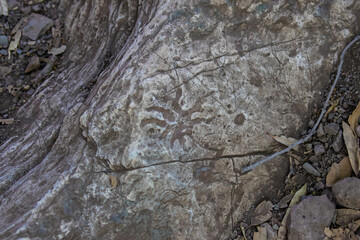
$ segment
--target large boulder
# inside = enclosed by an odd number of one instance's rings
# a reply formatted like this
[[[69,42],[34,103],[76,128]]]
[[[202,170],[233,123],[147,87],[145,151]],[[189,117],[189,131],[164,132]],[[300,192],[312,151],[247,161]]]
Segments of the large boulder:
[[[24,237],[49,239],[225,239],[232,227],[254,203],[275,197],[287,173],[287,159],[280,158],[245,175],[240,174],[240,168],[275,151],[278,147],[265,133],[297,137],[321,90],[330,82],[329,75],[337,61],[339,53],[352,36],[360,23],[358,17],[359,3],[353,0],[313,1],[222,1],[218,0],[170,1],[92,1],[63,0],[60,5],[65,15],[67,52],[57,72],[43,82],[33,97],[19,111],[17,117],[21,122],[13,128],[14,135],[0,146],[0,186],[1,200],[0,239],[11,239]]]

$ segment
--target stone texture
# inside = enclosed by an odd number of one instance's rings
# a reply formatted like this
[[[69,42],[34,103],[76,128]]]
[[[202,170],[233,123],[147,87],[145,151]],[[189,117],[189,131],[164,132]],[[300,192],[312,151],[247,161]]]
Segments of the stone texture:
[[[337,133],[338,133],[340,129],[340,125],[336,123],[330,123],[326,125],[325,124],[324,130],[326,134],[331,135],[337,135]]]
[[[335,213],[335,205],[325,195],[317,197],[318,196],[311,196],[302,201],[298,204],[292,207],[289,216],[287,224],[288,234],[288,239],[295,240],[306,240],[310,239],[315,240],[321,240],[325,236],[323,231],[325,227],[330,226],[332,220]]]
[[[324,152],[325,154],[325,148],[323,144],[318,144],[314,146],[314,152],[315,156],[319,156],[323,154]]]
[[[0,229],[0,239],[36,238],[44,239],[226,239],[233,224],[261,199],[272,199],[281,188],[287,173],[287,162],[282,157],[241,176],[240,168],[273,152],[272,141],[265,133],[288,136],[299,132],[306,123],[319,92],[325,88],[340,51],[353,35],[359,22],[357,15],[360,6],[352,1],[333,0],[329,3],[304,1],[287,2],[283,1],[141,1],[80,1],[66,0],[60,6],[66,16],[65,23],[67,50],[61,67],[40,86],[25,105],[19,109],[17,117],[20,121],[13,130],[14,136],[0,146]],[[113,188],[110,183],[110,175],[118,180],[117,187]],[[89,92],[84,90],[84,86],[94,86]]]
[[[344,146],[343,133],[340,129],[337,134],[331,146],[335,152],[340,152],[340,151]]]
[[[338,203],[343,206],[346,207],[354,209],[360,209],[360,200],[359,202],[360,194],[360,179],[359,179],[355,177],[349,177],[342,180],[341,180],[334,184],[332,188],[332,191],[337,202]]]
[[[321,176],[321,175],[317,169],[312,165],[311,164],[306,162],[306,163],[303,164],[303,167],[306,171],[307,172],[312,175],[317,176]]]
[[[37,39],[48,30],[53,26],[54,22],[52,19],[46,17],[39,14],[33,13],[28,17],[28,21],[27,24],[22,30],[22,32],[23,36],[27,37],[33,40]]]

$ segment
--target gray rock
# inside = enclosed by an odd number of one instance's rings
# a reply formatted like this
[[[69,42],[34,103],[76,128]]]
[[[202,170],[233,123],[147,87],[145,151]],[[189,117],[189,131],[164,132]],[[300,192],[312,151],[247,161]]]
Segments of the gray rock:
[[[5,49],[1,49],[0,52],[1,55],[7,56],[8,54],[7,50]]]
[[[311,143],[309,143],[305,145],[306,149],[306,151],[312,151],[313,147]]]
[[[3,35],[1,35],[0,38],[0,46],[4,47],[2,48],[7,48],[9,44],[9,42],[7,36]]]
[[[44,16],[34,13],[32,13],[28,18],[28,22],[26,26],[22,29],[22,34],[27,37],[33,40],[36,40],[40,36],[50,29],[53,26],[54,22],[53,20]]]
[[[332,191],[337,202],[341,205],[348,208],[356,209],[360,209],[360,200],[359,202],[360,196],[360,179],[355,177],[349,177],[341,180],[334,184],[332,188]]]
[[[343,136],[343,132],[340,130],[336,136],[331,146],[335,152],[340,152],[341,150],[344,146]]]
[[[325,227],[330,226],[332,220],[335,213],[335,205],[325,195],[320,196],[311,196],[302,201],[298,204],[292,207],[289,216],[287,224],[288,234],[288,239],[295,240],[321,240],[325,236],[323,231]]]
[[[9,74],[12,70],[10,67],[0,66],[0,77],[4,77]]]
[[[324,152],[325,154],[325,148],[323,144],[318,144],[314,146],[314,152],[315,156],[319,156],[323,154]]]
[[[21,5],[21,3],[15,0],[9,0],[8,3],[8,9],[10,10],[14,10],[18,9]]]
[[[332,123],[325,125],[324,130],[326,134],[331,135],[335,135],[339,132],[340,128],[339,124],[335,123]]]
[[[312,175],[317,176],[321,176],[320,172],[314,167],[309,163],[305,163],[304,162],[303,167],[306,171],[307,172],[311,174]]]
[[[142,1],[141,12],[137,1],[83,1],[67,0],[60,3],[65,16],[65,33],[69,50],[63,61],[64,65],[53,74],[17,113],[16,135],[0,146],[0,239],[57,239],[224,239],[228,236],[234,220],[245,216],[247,210],[261,199],[272,199],[283,186],[288,167],[285,155],[246,174],[239,174],[240,168],[264,157],[263,153],[271,150],[272,139],[264,137],[264,132],[286,135],[290,128],[294,133],[310,117],[312,105],[321,98],[318,94],[325,86],[341,51],[356,33],[356,17],[360,9],[358,4],[348,5],[349,1],[332,0],[330,4],[323,4],[319,1],[294,1],[290,4],[277,1],[225,1],[221,0],[201,1]],[[84,88],[94,83],[95,77],[96,84],[84,103],[75,103]],[[112,57],[103,72],[101,64],[110,48]],[[320,7],[331,13],[331,17],[324,15],[314,16]],[[117,179],[118,185],[110,184],[111,179]]]
[[[320,123],[317,129],[317,137],[321,138],[322,137],[325,135],[323,124],[324,123]]]
[[[315,126],[315,121],[313,120],[309,120],[308,124],[309,128],[313,128],[314,124]]]

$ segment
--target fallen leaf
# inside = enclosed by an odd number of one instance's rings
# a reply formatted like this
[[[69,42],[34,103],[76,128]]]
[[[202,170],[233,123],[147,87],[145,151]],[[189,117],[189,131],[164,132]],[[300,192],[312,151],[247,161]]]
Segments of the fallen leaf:
[[[56,55],[54,56],[61,54],[65,52],[66,48],[66,46],[64,45],[60,46],[62,47],[56,48],[52,48],[49,52],[49,54]]]
[[[109,176],[110,184],[113,189],[117,187],[118,182],[116,177],[112,175],[107,175]]]
[[[12,51],[16,50],[17,46],[18,48],[19,41],[21,37],[21,30],[18,30],[15,35],[14,38],[14,40],[10,42],[9,46],[8,51]]]
[[[284,136],[275,136],[268,134],[270,136],[275,140],[280,143],[284,145],[289,147],[290,146],[294,144],[297,140],[293,138]],[[294,150],[299,151],[299,146],[295,146],[294,149]]]
[[[357,177],[359,170],[359,152],[358,139],[353,132],[350,127],[347,123],[343,121],[342,123],[343,131],[343,135],[345,143],[348,153],[352,169]]]
[[[286,237],[287,232],[286,225],[287,219],[292,207],[296,204],[300,202],[301,198],[301,197],[306,195],[307,185],[307,183],[305,183],[302,188],[297,191],[294,195],[287,209],[285,214],[278,232],[277,239],[278,240],[285,240],[287,236]]]
[[[262,201],[256,208],[251,219],[251,224],[252,226],[256,226],[265,222],[271,218],[272,216],[271,210],[273,204],[269,201]]]
[[[339,226],[344,226],[352,222],[352,221],[360,219],[360,210],[348,209],[336,209],[336,224],[341,225]]]
[[[0,123],[3,124],[8,125],[13,124],[15,120],[13,119],[15,118],[10,118],[8,119],[0,119]]]
[[[360,110],[360,102],[359,102],[356,109],[353,112],[350,116],[349,115],[348,121],[350,125],[350,127],[355,133],[355,129],[359,124]]]
[[[7,0],[0,0],[0,15],[8,16],[8,4]]]
[[[340,99],[339,97],[338,99],[331,103],[331,105],[327,111],[325,115],[326,118],[328,114],[336,108],[334,107],[337,107],[339,105]]]
[[[327,187],[331,187],[338,181],[347,177],[350,177],[352,172],[352,168],[349,159],[349,157],[345,157],[338,163],[333,163],[328,174],[327,173],[326,181],[326,185]]]

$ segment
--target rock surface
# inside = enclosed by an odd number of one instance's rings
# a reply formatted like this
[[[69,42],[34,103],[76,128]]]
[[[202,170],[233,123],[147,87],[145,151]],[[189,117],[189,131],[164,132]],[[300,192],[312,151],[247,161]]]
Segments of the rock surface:
[[[338,203],[343,206],[346,207],[354,209],[360,209],[360,200],[359,202],[360,194],[360,179],[359,179],[355,177],[349,177],[339,181],[333,185],[332,190],[332,191],[337,202]]]
[[[234,223],[260,198],[272,199],[283,183],[287,173],[286,161],[274,161],[245,175],[240,174],[240,168],[273,152],[272,139],[264,137],[266,132],[276,135],[288,135],[301,129],[317,94],[328,82],[328,77],[340,51],[355,31],[359,6],[356,2],[335,0],[330,3],[301,1],[290,3],[279,1],[144,1],[140,4],[134,1],[116,1],[99,3],[94,0],[84,1],[62,1],[61,6],[66,16],[65,23],[69,46],[62,68],[43,83],[26,104],[20,108],[17,118],[23,122],[14,131],[14,136],[0,146],[0,186],[1,200],[0,238],[27,238],[120,239],[225,239]]]
[[[33,40],[37,40],[40,35],[41,35],[50,29],[54,23],[54,21],[53,20],[39,14],[33,13],[28,17],[28,20],[27,25],[23,28],[22,33],[25,36]]]
[[[292,207],[289,216],[287,225],[288,233],[288,239],[295,240],[306,240],[310,239],[315,240],[320,240],[325,236],[323,231],[325,227],[329,226],[332,220],[335,213],[335,205],[324,195],[317,197],[311,196],[302,201],[298,204]]]

